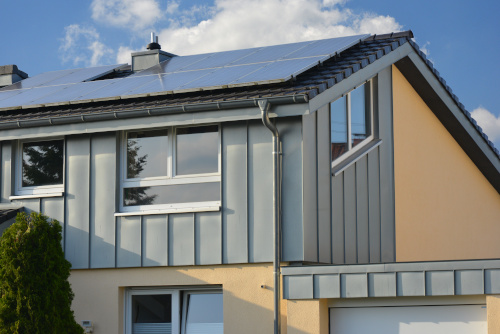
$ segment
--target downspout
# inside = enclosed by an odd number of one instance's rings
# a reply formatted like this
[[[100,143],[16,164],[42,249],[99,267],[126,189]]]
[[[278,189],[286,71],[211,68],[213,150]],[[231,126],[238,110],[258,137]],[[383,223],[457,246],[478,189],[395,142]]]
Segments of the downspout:
[[[274,292],[274,334],[280,334],[281,330],[281,312],[280,308],[281,300],[280,295],[281,289],[280,272],[281,250],[281,143],[278,130],[275,125],[271,123],[268,113],[271,105],[268,100],[259,100],[258,102],[261,112],[263,124],[271,131],[273,138],[273,214],[273,234],[274,244],[273,251],[274,255],[273,260]]]

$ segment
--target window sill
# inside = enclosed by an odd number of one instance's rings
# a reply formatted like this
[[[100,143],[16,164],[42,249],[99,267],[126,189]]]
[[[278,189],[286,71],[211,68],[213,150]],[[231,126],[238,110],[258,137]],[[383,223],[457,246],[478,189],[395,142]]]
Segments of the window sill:
[[[51,193],[43,193],[37,194],[23,195],[19,195],[9,196],[9,200],[31,199],[36,198],[41,198],[58,197],[62,197],[64,194],[64,192],[55,192]]]
[[[355,163],[364,156],[371,151],[377,147],[382,143],[382,140],[378,139],[364,145],[341,161],[340,163],[332,168],[332,176],[336,176]]]
[[[118,212],[113,215],[116,217],[130,216],[151,215],[165,214],[178,213],[184,213],[207,212],[217,212],[221,210],[221,205],[213,205],[215,206],[195,207],[168,208],[162,209],[148,210],[140,211],[122,212]]]

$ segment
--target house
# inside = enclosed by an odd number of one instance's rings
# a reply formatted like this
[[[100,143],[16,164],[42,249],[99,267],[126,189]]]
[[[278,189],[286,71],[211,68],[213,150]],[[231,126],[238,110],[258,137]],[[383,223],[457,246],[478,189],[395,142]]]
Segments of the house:
[[[147,51],[132,54],[132,65],[115,65],[84,69],[56,71],[22,79],[16,66],[0,71],[15,83],[0,89],[0,125],[1,157],[0,196],[2,210],[39,211],[63,223],[63,249],[73,268],[70,280],[75,295],[73,306],[77,320],[93,326],[93,333],[215,333],[346,333],[419,333],[500,333],[500,155],[412,39],[411,31],[380,35],[360,35],[325,40],[180,57],[161,50],[154,38]]]

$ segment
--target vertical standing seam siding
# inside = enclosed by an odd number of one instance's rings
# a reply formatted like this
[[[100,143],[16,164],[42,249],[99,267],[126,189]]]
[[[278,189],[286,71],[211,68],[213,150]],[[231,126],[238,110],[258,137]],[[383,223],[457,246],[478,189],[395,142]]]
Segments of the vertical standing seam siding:
[[[164,266],[168,265],[168,215],[151,215],[149,216],[143,216],[142,229],[142,265],[146,267],[151,266]]]
[[[193,213],[185,213],[181,214],[173,214],[169,215],[169,264],[174,266],[185,265],[194,265],[195,255],[195,245],[194,241],[195,237],[194,225],[195,225]]]
[[[380,209],[379,186],[379,152],[378,148],[369,153],[367,158],[368,160],[368,192],[369,210],[368,214],[369,218],[369,256],[370,254],[369,263],[380,263]]]
[[[343,173],[336,176],[332,176],[331,182],[332,184],[331,188],[332,196],[331,195],[332,203],[332,263],[337,264],[345,264],[345,248],[344,225],[344,182]]]
[[[221,254],[221,249],[222,245],[221,234],[222,227],[221,220],[221,212],[207,212],[205,213],[197,213],[195,217],[195,238],[196,242],[195,263],[197,265],[207,265],[220,264],[222,263]]]
[[[369,263],[369,219],[368,212],[369,214],[368,197],[368,170],[367,155],[365,155],[356,162],[356,215],[357,237],[357,263]]]
[[[345,240],[345,259],[346,263],[357,263],[358,254],[357,253],[357,226],[356,203],[356,165],[352,165],[343,172],[344,182],[344,222],[345,228],[344,232]]]
[[[141,229],[141,216],[130,216],[128,217],[119,217],[117,224],[117,239],[116,243],[117,251],[116,258],[117,256],[117,267],[141,267],[141,250],[142,246]]]
[[[10,202],[9,198],[12,193],[12,169],[14,165],[13,155],[12,152],[13,148],[12,142],[3,142],[1,148],[1,154],[2,160],[1,171],[2,175],[1,182],[2,189],[1,194],[1,202]]]

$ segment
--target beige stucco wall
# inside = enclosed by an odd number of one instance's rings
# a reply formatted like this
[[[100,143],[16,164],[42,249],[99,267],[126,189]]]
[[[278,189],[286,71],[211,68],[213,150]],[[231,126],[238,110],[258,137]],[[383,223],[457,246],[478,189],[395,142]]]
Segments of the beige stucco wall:
[[[488,334],[500,334],[500,295],[491,295],[486,297],[487,309]]]
[[[175,267],[73,270],[69,279],[75,294],[72,307],[77,321],[88,320],[94,321],[94,334],[113,333],[123,333],[124,313],[124,292],[127,287],[183,287],[220,284],[223,290],[224,328],[224,333],[273,333],[273,277],[271,265],[226,265],[224,266]],[[286,333],[287,323],[286,314],[287,308],[285,300],[282,304],[282,333]],[[265,288],[260,287],[265,284]]]
[[[500,258],[500,195],[490,184],[394,65],[393,67],[394,142],[395,146],[394,158],[395,172],[396,223],[396,258],[397,262],[470,259]]]
[[[329,334],[329,318],[328,299],[319,299],[317,300],[288,300],[287,303],[288,327],[288,334]]]

